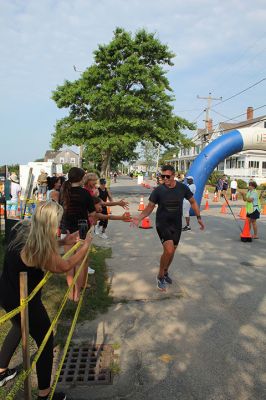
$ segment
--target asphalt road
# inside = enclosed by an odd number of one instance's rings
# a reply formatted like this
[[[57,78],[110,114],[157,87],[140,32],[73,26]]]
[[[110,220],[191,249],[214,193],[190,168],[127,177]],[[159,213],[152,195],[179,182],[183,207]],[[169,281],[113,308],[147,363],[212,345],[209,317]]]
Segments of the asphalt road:
[[[87,387],[74,387],[67,390],[72,398],[78,400],[88,399],[101,400],[109,399],[152,400],[261,400],[266,398],[265,338],[266,328],[265,278],[266,274],[266,215],[259,222],[259,239],[249,243],[242,243],[239,238],[239,229],[231,214],[220,214],[221,203],[214,203],[209,199],[210,210],[201,212],[207,229],[201,232],[196,221],[192,218],[192,231],[183,233],[171,270],[174,283],[164,295],[156,289],[155,278],[157,273],[161,248],[154,226],[154,215],[151,219],[154,229],[142,230],[119,221],[110,221],[107,232],[111,239],[104,241],[96,236],[95,244],[112,247],[112,256],[107,262],[114,304],[105,315],[100,315],[95,321],[78,324],[73,341],[79,344],[90,342],[116,344],[121,373],[115,377],[112,385],[98,385]],[[144,188],[127,178],[120,178],[111,188],[114,198],[126,198],[130,203],[130,211],[136,214],[140,198],[143,193],[146,204],[150,190]],[[232,207],[237,215],[241,205],[240,201]],[[121,208],[114,206],[113,213],[121,213]],[[243,220],[238,220],[239,226],[243,227]]]

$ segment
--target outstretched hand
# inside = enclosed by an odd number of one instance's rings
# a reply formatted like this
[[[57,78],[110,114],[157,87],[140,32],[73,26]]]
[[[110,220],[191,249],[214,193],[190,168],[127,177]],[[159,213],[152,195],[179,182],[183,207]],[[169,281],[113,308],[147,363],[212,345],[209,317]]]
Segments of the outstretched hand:
[[[130,212],[125,212],[122,216],[122,220],[125,222],[131,222],[132,220],[132,218]]]
[[[133,227],[138,227],[139,226],[139,222],[140,222],[138,217],[136,217],[138,216],[134,217],[131,219],[131,222],[130,226]]]
[[[129,209],[129,203],[122,199],[121,199],[118,204],[120,206],[124,208],[125,209]]]

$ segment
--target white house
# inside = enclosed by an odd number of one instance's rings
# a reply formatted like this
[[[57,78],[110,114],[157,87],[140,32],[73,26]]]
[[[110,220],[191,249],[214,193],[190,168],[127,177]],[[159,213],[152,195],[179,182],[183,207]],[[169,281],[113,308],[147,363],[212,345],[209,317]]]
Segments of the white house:
[[[213,129],[212,124],[212,120],[209,120],[208,125],[206,129],[198,129],[196,134],[192,140],[195,144],[192,148],[181,148],[176,158],[166,161],[175,166],[176,170],[186,172],[197,156],[204,148],[208,143],[214,140],[218,137],[226,134],[234,129],[243,128],[259,127],[266,128],[266,115],[255,118],[253,116],[253,108],[248,106],[247,113],[247,120],[236,123],[231,123],[221,122]],[[247,181],[252,178],[255,179],[258,184],[266,182],[266,155],[265,151],[255,150],[248,150],[233,155],[226,159],[217,166],[217,170],[226,175]]]

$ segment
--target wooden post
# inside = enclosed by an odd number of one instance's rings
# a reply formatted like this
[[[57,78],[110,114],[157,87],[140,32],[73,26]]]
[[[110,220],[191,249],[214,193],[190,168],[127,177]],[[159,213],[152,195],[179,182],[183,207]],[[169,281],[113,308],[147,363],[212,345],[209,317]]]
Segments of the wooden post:
[[[29,323],[28,308],[28,304],[21,312],[21,322],[22,340],[22,344],[23,366],[25,371],[30,368],[30,361],[29,338]],[[20,272],[20,302],[25,299],[28,295],[28,289],[27,272]],[[25,379],[24,384],[24,400],[32,400],[31,389],[31,377],[29,373],[29,376]]]

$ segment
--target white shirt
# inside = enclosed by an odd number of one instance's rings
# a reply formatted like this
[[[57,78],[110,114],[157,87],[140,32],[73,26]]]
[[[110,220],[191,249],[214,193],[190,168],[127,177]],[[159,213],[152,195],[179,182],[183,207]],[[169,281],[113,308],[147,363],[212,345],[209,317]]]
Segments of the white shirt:
[[[230,184],[230,188],[235,189],[237,189],[237,181],[236,180],[232,180]]]
[[[11,199],[12,202],[14,202],[18,201],[18,196],[21,191],[21,186],[19,184],[12,181],[11,182],[11,186],[10,190],[12,198]]]

